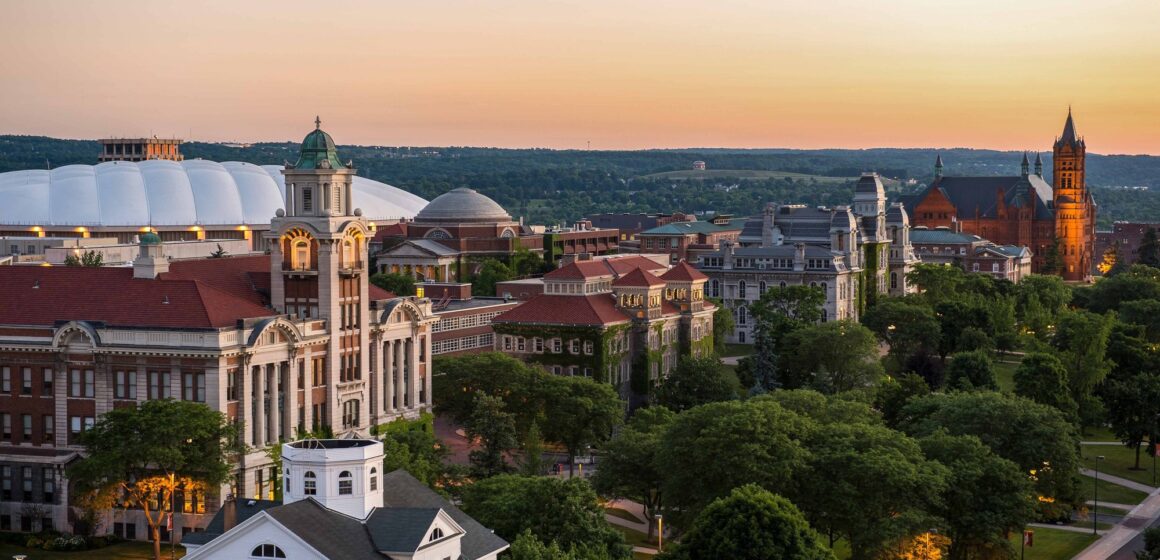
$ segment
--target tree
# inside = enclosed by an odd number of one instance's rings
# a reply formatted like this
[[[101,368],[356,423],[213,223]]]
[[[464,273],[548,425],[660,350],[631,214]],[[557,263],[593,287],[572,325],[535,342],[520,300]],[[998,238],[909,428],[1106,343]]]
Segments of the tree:
[[[732,333],[735,327],[735,322],[732,310],[724,305],[722,301],[714,299],[712,302],[716,307],[713,314],[713,333],[714,353],[720,356],[725,354],[725,346],[728,335]]]
[[[488,258],[483,261],[479,270],[474,276],[472,280],[472,294],[476,296],[494,296],[496,293],[496,283],[506,281],[515,278],[515,273],[509,266],[498,260],[493,258]]]
[[[985,332],[993,332],[997,329],[992,319],[992,311],[991,304],[986,300],[976,295],[958,297],[935,303],[934,311],[939,320],[941,336],[939,347],[939,355],[943,358],[958,351],[958,344],[962,333],[965,329],[973,327]]]
[[[925,531],[937,521],[929,512],[940,505],[939,497],[946,488],[946,467],[926,459],[916,441],[899,432],[878,425],[834,423],[822,426],[806,441],[811,455],[806,468],[798,474],[799,503],[814,526],[833,540],[840,535],[849,542],[852,559],[874,558],[899,542]]]
[[[882,375],[882,367],[879,361],[878,344],[874,333],[865,327],[852,321],[842,320],[801,327],[786,335],[783,344],[784,348],[793,348],[792,352],[783,353],[781,360],[783,387],[788,389],[811,387],[823,392],[833,393],[865,388],[869,386]]]
[[[945,371],[948,387],[953,389],[969,391],[976,390],[998,390],[997,378],[989,352],[981,349],[967,352],[959,352],[952,357]]]
[[[1060,276],[1055,275],[1033,274],[1023,278],[1016,286],[1016,307],[1017,317],[1021,320],[1025,320],[1025,315],[1028,304],[1033,298],[1052,319],[1065,310],[1066,306],[1072,299],[1072,289],[1065,284]]]
[[[141,509],[149,527],[154,547],[154,559],[161,560],[160,530],[165,520],[165,504],[171,504],[176,492],[204,492],[214,489],[229,478],[231,467],[228,459],[237,442],[237,427],[222,414],[198,402],[167,400],[147,400],[133,407],[118,407],[107,412],[94,427],[80,434],[80,441],[86,450],[86,455],[68,468],[68,477],[81,493],[114,487],[121,492],[125,502]]]
[[[659,456],[662,465],[680,465],[680,468],[668,468],[661,489],[671,513],[670,518],[674,526],[687,528],[699,512],[715,499],[725,496],[735,487],[748,483],[755,483],[775,493],[786,493],[791,490],[794,475],[806,466],[808,453],[801,440],[816,427],[813,422],[767,399],[753,399],[744,403],[733,401],[706,404],[681,413],[663,436]]]
[[[907,283],[917,287],[923,299],[932,305],[936,303],[950,299],[955,295],[964,278],[964,274],[961,269],[956,266],[951,266],[936,264],[918,264],[907,275]]]
[[[433,396],[437,413],[451,417],[457,423],[462,425],[469,421],[475,407],[475,392],[482,392],[503,398],[508,412],[514,415],[517,434],[526,434],[532,423],[543,419],[547,405],[547,395],[558,377],[552,376],[538,367],[531,366],[520,360],[499,352],[489,352],[470,356],[436,358],[434,363]]]
[[[905,373],[895,377],[888,376],[881,381],[876,388],[874,403],[875,407],[880,411],[887,426],[896,428],[902,411],[911,400],[930,394],[930,387],[922,377],[914,373]]]
[[[550,376],[551,393],[547,397],[549,411],[544,421],[544,433],[549,440],[562,444],[568,451],[570,474],[574,467],[575,457],[590,445],[600,443],[611,437],[613,430],[623,422],[626,408],[624,403],[610,385],[593,381],[584,377],[568,377]]]
[[[982,330],[975,327],[966,327],[960,333],[956,348],[961,352],[982,350],[980,351],[988,351],[994,349],[994,343],[988,334]]]
[[[546,466],[543,455],[545,451],[545,447],[542,434],[537,422],[533,422],[524,438],[521,448],[523,457],[519,465],[519,473],[529,476],[538,476],[544,473]]]
[[[766,290],[749,308],[754,325],[754,354],[749,366],[755,378],[755,385],[749,390],[753,394],[764,392],[781,386],[783,382],[779,375],[779,353],[786,335],[802,327],[820,322],[825,302],[825,295],[820,288],[797,285],[774,287]]]
[[[1101,395],[1106,406],[1107,419],[1113,432],[1122,443],[1135,451],[1135,460],[1134,469],[1140,469],[1140,451],[1145,438],[1151,435],[1154,443],[1156,425],[1160,416],[1160,375],[1152,372],[1141,372],[1130,376],[1110,378],[1101,389]]]
[[[930,306],[897,298],[888,298],[880,301],[863,315],[862,322],[890,347],[889,353],[897,367],[902,367],[911,356],[920,353],[931,353],[937,349],[940,338],[940,325]]]
[[[1151,527],[1144,530],[1144,550],[1135,552],[1135,560],[1160,560],[1160,528],[1155,527]]]
[[[1155,229],[1150,227],[1146,232],[1137,251],[1137,263],[1156,268],[1160,268],[1160,241],[1157,237],[1157,233]]]
[[[541,253],[533,252],[522,246],[518,246],[510,259],[510,270],[516,277],[526,277],[546,272],[547,265]],[[494,295],[494,291],[490,295]]]
[[[216,245],[216,250],[212,252],[209,256],[211,258],[223,258],[228,256],[228,252],[224,249],[220,243]]]
[[[1160,269],[1138,264],[1134,264],[1126,271],[1111,277],[1102,279],[1091,288],[1091,292],[1087,308],[1096,313],[1104,313],[1110,310],[1118,310],[1124,302],[1139,300],[1160,300]]]
[[[677,560],[718,558],[764,560],[834,560],[834,554],[820,542],[817,534],[809,525],[798,508],[786,498],[772,493],[754,484],[734,488],[728,496],[715,500],[697,516],[690,529],[675,549],[663,558]]]
[[[79,257],[73,253],[66,256],[64,263],[67,266],[99,267],[103,266],[103,254],[94,250],[85,250]]]
[[[655,528],[654,515],[661,513],[664,503],[661,485],[669,468],[658,459],[663,436],[675,420],[676,414],[664,407],[653,406],[637,410],[625,429],[606,445],[599,467],[592,479],[592,484],[600,495],[611,498],[626,498],[642,504],[648,527],[648,537],[652,538]]]
[[[503,455],[517,444],[514,416],[506,412],[504,402],[501,398],[489,395],[483,391],[475,394],[475,405],[472,415],[464,427],[469,441],[480,443],[480,447],[471,451],[469,457],[475,476],[483,478],[507,472],[509,467]]]
[[[872,409],[868,403],[848,398],[852,393],[840,395],[825,395],[814,390],[801,389],[797,390],[779,390],[756,397],[752,402],[759,402],[766,400],[776,403],[783,408],[821,424],[864,424],[881,425],[882,421],[880,413]]]
[[[1024,474],[1034,471],[1036,494],[1053,499],[1052,503],[1045,502],[1041,507],[1053,508],[1055,513],[1063,513],[1079,503],[1081,494],[1076,477],[1079,467],[1077,434],[1074,427],[1057,409],[1016,396],[995,392],[960,392],[916,398],[903,409],[899,423],[901,428],[913,437],[924,438],[943,430],[952,435],[971,435],[977,437],[997,455],[1016,463]]]
[[[1045,274],[1057,275],[1062,271],[1063,265],[1061,254],[1059,239],[1056,237],[1046,253],[1044,263],[1041,272]]]
[[[384,447],[384,472],[391,472],[399,469],[403,469],[430,488],[441,492],[448,485],[450,473],[444,463],[448,451],[441,440],[419,423],[408,425],[405,429],[389,429],[381,436]]]
[[[1100,384],[1111,369],[1111,363],[1106,357],[1107,344],[1114,318],[1110,316],[1102,316],[1086,311],[1075,311],[1061,314],[1053,343],[1060,351],[1058,355],[1069,375],[1069,386],[1073,397],[1079,408],[1080,421],[1082,426],[1092,425],[1099,422],[1098,411],[1099,404],[1093,395],[1093,390]]]
[[[1067,372],[1062,363],[1054,355],[1045,353],[1027,353],[1014,374],[1015,394],[1058,409],[1069,419],[1077,419],[1077,407],[1069,389]]]
[[[411,296],[415,295],[415,279],[410,275],[395,273],[376,273],[369,278],[370,283],[382,289],[392,293],[398,296]]]
[[[563,549],[556,540],[547,545],[540,540],[529,530],[525,530],[512,542],[509,551],[504,557],[508,560],[610,560],[615,557],[609,555],[607,550],[584,545],[574,545],[568,550]]]
[[[939,506],[931,512],[943,519],[947,526],[950,539],[950,559],[984,558],[1009,558],[1012,552],[1007,536],[1012,530],[1020,530],[1033,519],[1036,500],[1031,482],[1018,465],[993,453],[981,440],[973,436],[952,436],[942,430],[918,441],[926,457],[947,466],[947,483],[944,488]]]
[[[695,358],[691,357],[682,358],[677,365],[660,383],[652,395],[654,403],[678,412],[706,403],[736,399],[740,396],[740,388],[736,379],[721,363],[716,356]]]
[[[1145,339],[1149,342],[1160,342],[1160,300],[1147,299],[1122,302],[1119,309],[1119,317],[1123,322],[1138,325],[1144,328]]]
[[[629,558],[630,552],[621,535],[607,524],[597,495],[587,481],[577,478],[564,480],[551,477],[528,477],[508,474],[496,476],[475,482],[463,489],[462,506],[465,512],[506,540],[512,541],[526,531],[545,543],[556,543],[564,550],[588,546],[605,550],[611,558]]]

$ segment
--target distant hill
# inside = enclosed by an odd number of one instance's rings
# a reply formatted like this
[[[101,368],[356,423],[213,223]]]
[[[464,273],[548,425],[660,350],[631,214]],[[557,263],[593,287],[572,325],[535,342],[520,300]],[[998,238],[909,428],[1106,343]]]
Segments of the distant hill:
[[[942,154],[947,175],[994,175],[1018,173],[1021,153],[970,149],[829,149],[815,150],[765,149],[751,150],[701,148],[674,150],[600,151],[450,147],[397,147],[340,145],[341,157],[354,160],[360,174],[430,198],[458,186],[472,187],[494,198],[512,212],[538,223],[569,222],[593,212],[720,211],[738,214],[751,213],[768,201],[812,204],[844,204],[850,201],[853,179],[865,171],[875,171],[902,184],[913,180],[906,193],[921,188],[932,178],[935,153]],[[1160,220],[1160,157],[1089,154],[1087,174],[1100,208],[1100,225],[1109,226],[1112,220]],[[95,141],[0,135],[0,172],[95,163],[99,145]],[[180,148],[186,157],[277,165],[297,158],[297,143],[257,143],[242,147],[189,141]],[[694,160],[706,160],[709,170],[697,173],[689,168]],[[1045,168],[1050,181],[1050,153],[1044,152]],[[1149,187],[1148,191],[1117,189],[1111,187]],[[744,179],[740,185],[727,184],[729,179]]]

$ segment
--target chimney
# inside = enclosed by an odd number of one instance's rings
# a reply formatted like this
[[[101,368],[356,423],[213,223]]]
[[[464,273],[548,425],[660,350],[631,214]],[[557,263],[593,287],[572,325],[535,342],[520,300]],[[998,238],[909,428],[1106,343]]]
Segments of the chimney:
[[[169,261],[165,256],[161,240],[156,233],[147,233],[139,236],[139,255],[133,262],[134,278],[145,279],[155,279],[160,274],[169,271]]]
[[[770,247],[774,246],[774,223],[776,207],[773,203],[767,203],[764,210],[763,217],[762,234],[761,247]]]

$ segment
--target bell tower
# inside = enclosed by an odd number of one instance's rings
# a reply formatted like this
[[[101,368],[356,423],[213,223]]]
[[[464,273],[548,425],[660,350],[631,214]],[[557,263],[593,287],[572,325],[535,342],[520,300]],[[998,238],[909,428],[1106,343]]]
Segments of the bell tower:
[[[367,244],[369,227],[360,209],[353,208],[352,185],[356,171],[352,164],[340,161],[333,138],[320,128],[320,119],[315,119],[315,128],[303,140],[298,161],[283,168],[285,209],[278,210],[267,235],[271,258],[271,304],[278,310],[299,320],[324,320],[329,336],[325,358],[313,353],[310,364],[304,364],[308,371],[322,371],[327,387],[326,417],[321,420],[338,434],[365,430],[367,420],[367,399],[362,396],[364,363],[369,367],[369,359],[361,354],[369,343],[369,298],[367,278]]]
[[[1083,280],[1090,276],[1092,244],[1090,196],[1085,184],[1085,162],[1086,146],[1084,140],[1077,135],[1070,107],[1062,134],[1055,142],[1053,148],[1053,175],[1055,222],[1055,232],[1058,242],[1062,276],[1068,280]]]

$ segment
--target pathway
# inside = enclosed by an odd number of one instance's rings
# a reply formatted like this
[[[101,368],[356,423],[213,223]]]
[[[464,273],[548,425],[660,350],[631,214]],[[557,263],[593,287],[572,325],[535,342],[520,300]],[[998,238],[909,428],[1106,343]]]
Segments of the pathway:
[[[1091,534],[1092,531],[1090,527],[1077,526],[1073,525],[1058,525],[1046,523],[1028,523],[1028,527],[1044,528],[1078,533]],[[1109,532],[1109,530],[1101,530],[1096,533],[1100,535],[1103,535]]]
[[[1122,550],[1138,540],[1143,529],[1148,527],[1160,520],[1160,489],[1156,489],[1118,477],[1101,474],[1101,479],[1135,489],[1147,491],[1151,494],[1142,502],[1130,510],[1124,517],[1123,522],[1104,532],[1103,537],[1090,545],[1073,558],[1073,560],[1106,560],[1110,558],[1131,557]],[[1083,469],[1084,474],[1094,475],[1094,471]]]
[[[1135,490],[1151,494],[1156,488],[1124,478],[1101,472],[1098,479]],[[1089,476],[1097,476],[1094,470],[1083,468],[1080,473]]]

